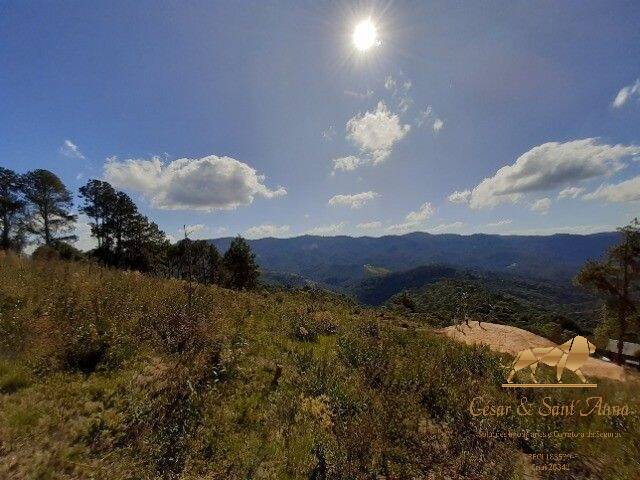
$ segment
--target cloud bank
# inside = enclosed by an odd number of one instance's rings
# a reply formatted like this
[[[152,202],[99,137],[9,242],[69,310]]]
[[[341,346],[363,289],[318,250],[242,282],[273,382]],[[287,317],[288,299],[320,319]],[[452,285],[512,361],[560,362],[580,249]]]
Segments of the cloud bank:
[[[108,160],[104,167],[104,178],[118,187],[139,192],[157,208],[169,210],[199,210],[203,211],[230,210],[251,204],[256,196],[269,199],[286,195],[286,190],[282,187],[272,190],[264,184],[265,178],[248,165],[230,157],[220,157],[211,155],[198,159],[181,158],[165,164],[158,156],[148,159]]]
[[[514,164],[502,167],[493,176],[486,178],[472,190],[458,191],[451,194],[448,200],[458,203],[468,203],[472,209],[491,207],[504,203],[516,203],[527,193],[552,190],[577,181],[604,176],[608,176],[626,167],[623,159],[640,154],[640,147],[633,145],[614,145],[602,144],[593,138],[562,142],[550,142],[537,146],[520,156]]]

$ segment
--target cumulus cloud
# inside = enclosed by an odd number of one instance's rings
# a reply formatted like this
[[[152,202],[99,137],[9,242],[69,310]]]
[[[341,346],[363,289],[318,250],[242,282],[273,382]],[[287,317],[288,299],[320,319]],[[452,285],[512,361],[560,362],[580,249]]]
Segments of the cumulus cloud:
[[[562,190],[558,193],[558,199],[576,198],[584,192],[585,190],[584,188],[580,187],[571,186],[566,188]]]
[[[245,235],[249,238],[258,238],[273,237],[277,237],[288,234],[290,230],[290,226],[288,225],[262,224],[263,225],[254,226],[249,228],[245,231]]]
[[[338,170],[347,171],[352,171],[362,165],[369,163],[369,160],[365,158],[354,156],[348,156],[344,157],[333,159],[333,170],[334,172]]]
[[[380,228],[382,226],[382,222],[378,221],[372,221],[370,222],[360,223],[356,225],[357,228],[361,230],[372,230]]]
[[[512,224],[512,219],[502,219],[495,222],[491,222],[486,224],[485,226],[489,228],[496,228],[501,227]]]
[[[346,225],[345,221],[340,223],[332,224],[328,225],[318,226],[307,231],[307,233],[311,235],[326,236],[335,235],[339,233],[343,230]]]
[[[444,121],[439,118],[436,118],[434,121],[432,128],[434,132],[434,133],[438,133],[444,126]]]
[[[380,101],[374,111],[368,111],[363,114],[357,115],[350,119],[346,124],[347,138],[351,141],[363,152],[372,156],[373,162],[375,164],[386,160],[391,153],[394,144],[406,136],[410,129],[410,125],[404,125],[401,123],[398,115],[391,113],[383,101]]]
[[[406,219],[408,222],[415,223],[420,223],[425,221],[429,218],[435,213],[435,209],[431,203],[425,202],[417,211],[413,211],[406,215]]]
[[[77,240],[74,245],[77,248],[83,251],[88,251],[97,247],[97,239],[91,235],[90,219],[85,215],[79,215],[75,227],[73,234],[77,235]]]
[[[85,157],[80,150],[78,146],[68,139],[66,139],[63,144],[60,148],[60,153],[65,156],[70,158],[85,159]]]
[[[589,200],[600,199],[609,202],[621,202],[640,201],[640,175],[624,181],[616,184],[604,184],[599,187],[593,192],[587,194],[582,197],[583,200]]]
[[[455,191],[451,194],[448,196],[448,200],[453,203],[468,203],[470,200],[472,191],[468,190],[463,190],[465,191]]]
[[[494,206],[503,203],[515,203],[521,199],[525,193],[551,190],[571,182],[613,174],[625,167],[623,159],[640,154],[640,147],[633,145],[617,145],[599,144],[595,137],[562,143],[550,142],[537,146],[520,156],[514,164],[502,167],[491,177],[485,179],[466,196],[466,192],[455,192],[450,196],[462,201],[466,198],[471,208],[477,209]]]
[[[612,104],[614,108],[620,108],[625,105],[630,98],[634,96],[640,97],[640,79],[638,79],[631,85],[625,86],[619,91],[614,100]]]
[[[533,211],[540,214],[545,215],[548,213],[551,205],[551,200],[547,197],[545,197],[534,202],[531,207],[531,211]]]
[[[355,194],[346,195],[340,194],[341,195],[336,195],[329,199],[328,205],[333,206],[347,206],[353,209],[358,209],[362,207],[369,202],[379,196],[379,194],[373,191],[368,191]]]
[[[169,210],[200,210],[205,211],[230,210],[251,204],[257,195],[268,199],[286,195],[286,190],[282,187],[272,190],[264,184],[265,178],[248,165],[233,158],[212,155],[198,159],[183,158],[165,164],[158,156],[148,160],[142,159],[132,159],[120,161],[110,157],[104,167],[104,176],[107,181],[121,188],[133,190],[139,192],[149,200],[154,207]]]
[[[405,218],[405,222],[391,225],[386,228],[387,231],[394,233],[407,233],[411,231],[415,231],[421,229],[423,223],[435,214],[435,209],[431,203],[425,202],[418,210],[409,212]]]

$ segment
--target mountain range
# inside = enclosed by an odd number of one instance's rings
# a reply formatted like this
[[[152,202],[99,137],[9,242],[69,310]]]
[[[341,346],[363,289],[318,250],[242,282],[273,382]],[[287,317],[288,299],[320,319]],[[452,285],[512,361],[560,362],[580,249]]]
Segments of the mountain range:
[[[404,235],[376,237],[355,237],[343,236],[325,237],[308,235],[283,239],[273,237],[248,241],[262,270],[271,274],[284,275],[294,282],[312,281],[326,287],[339,290],[348,289],[355,283],[371,277],[409,270],[426,265],[446,265],[457,269],[489,271],[528,278],[545,279],[561,282],[568,282],[587,260],[602,258],[607,249],[618,241],[619,233],[611,232],[586,235],[560,234],[545,236],[512,236],[477,234],[467,236],[451,234],[433,234],[416,232]],[[225,251],[232,239],[228,237],[210,240],[221,251]]]

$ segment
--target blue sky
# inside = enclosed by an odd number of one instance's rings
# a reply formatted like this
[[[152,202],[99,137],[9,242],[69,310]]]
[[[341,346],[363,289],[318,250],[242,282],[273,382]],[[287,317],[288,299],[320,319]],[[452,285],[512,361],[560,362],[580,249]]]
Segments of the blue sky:
[[[50,168],[75,190],[89,178],[104,178],[130,193],[142,210],[175,238],[183,224],[191,224],[193,237],[213,237],[240,233],[250,236],[292,236],[304,233],[378,235],[411,231],[515,233],[588,232],[610,230],[640,213],[640,6],[639,2],[344,2],[103,2],[3,1],[0,8],[0,164],[21,172],[35,168]],[[357,23],[369,17],[379,33],[375,45],[365,52],[355,49],[351,35]]]

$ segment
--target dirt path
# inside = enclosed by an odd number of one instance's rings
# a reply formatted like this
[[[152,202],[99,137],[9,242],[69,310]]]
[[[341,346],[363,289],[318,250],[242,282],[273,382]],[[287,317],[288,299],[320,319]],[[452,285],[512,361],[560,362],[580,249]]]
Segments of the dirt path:
[[[553,342],[545,338],[516,327],[490,323],[482,323],[480,328],[477,322],[471,322],[469,328],[465,325],[459,327],[451,326],[437,331],[457,340],[470,344],[485,344],[494,350],[515,355],[520,351],[528,348],[537,347],[554,346]],[[591,357],[580,370],[588,377],[607,378],[622,381],[627,381],[630,375],[623,367]]]

